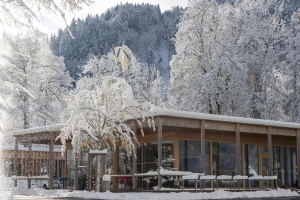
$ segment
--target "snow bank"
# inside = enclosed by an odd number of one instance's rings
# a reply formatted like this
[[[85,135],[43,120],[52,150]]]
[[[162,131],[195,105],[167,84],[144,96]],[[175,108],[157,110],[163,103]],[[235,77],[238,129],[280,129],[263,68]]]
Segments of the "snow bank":
[[[266,191],[255,191],[233,192],[225,191],[221,189],[217,191],[207,193],[203,192],[194,193],[188,192],[174,192],[169,193],[141,192],[133,193],[135,192],[117,193],[113,193],[108,191],[103,193],[97,192],[80,191],[56,190],[46,190],[34,187],[31,189],[27,189],[27,181],[18,181],[18,187],[16,188],[13,187],[13,182],[11,177],[0,177],[3,182],[5,183],[1,189],[0,194],[0,200],[12,200],[14,195],[30,195],[46,197],[61,197],[89,199],[112,199],[149,200],[169,199],[176,200],[183,200],[187,199],[191,200],[212,199],[233,199],[238,198],[242,199],[249,198],[279,197],[295,197],[300,196],[297,192],[289,190],[283,189],[274,190]],[[161,190],[167,190],[162,188]]]
[[[113,193],[108,191],[103,193],[97,192],[79,191],[75,191],[71,192],[66,190],[46,190],[35,188],[28,190],[13,189],[10,193],[7,194],[8,196],[7,200],[13,199],[9,195],[15,195],[19,194],[40,196],[47,197],[45,196],[58,197],[78,198],[87,199],[110,199],[114,200],[117,199],[140,200],[157,200],[161,199],[184,200],[188,199],[190,200],[213,199],[234,199],[238,198],[240,199],[253,198],[276,197],[293,197],[300,196],[297,192],[289,190],[282,189],[267,191],[262,191],[248,192],[250,191],[242,192],[230,192],[222,190],[217,191],[208,193],[198,192],[199,193],[182,192],[174,193],[176,192],[166,193],[145,192],[129,193]]]

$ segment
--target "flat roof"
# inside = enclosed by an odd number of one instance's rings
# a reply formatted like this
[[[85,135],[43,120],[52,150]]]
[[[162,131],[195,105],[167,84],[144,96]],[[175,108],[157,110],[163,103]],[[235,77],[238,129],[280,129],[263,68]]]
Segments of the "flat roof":
[[[238,117],[219,115],[200,113],[174,110],[161,108],[155,106],[152,111],[153,113],[153,117],[157,117],[161,116],[168,117],[176,117],[181,118],[194,119],[225,122],[231,123],[248,124],[263,126],[279,127],[284,128],[300,129],[300,123],[295,123],[278,121],[270,120],[255,119],[251,118]],[[14,136],[30,134],[50,132],[60,131],[64,126],[64,124],[56,124],[58,125],[53,125],[34,128],[24,129],[13,131],[8,133]]]

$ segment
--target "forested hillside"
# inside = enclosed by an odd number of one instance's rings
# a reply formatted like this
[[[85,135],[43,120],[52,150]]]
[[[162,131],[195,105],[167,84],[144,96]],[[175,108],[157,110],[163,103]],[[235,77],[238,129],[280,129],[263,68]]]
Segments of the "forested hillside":
[[[104,14],[93,16],[87,16],[85,20],[73,19],[70,25],[70,29],[75,39],[72,39],[67,30],[59,30],[57,35],[51,36],[51,48],[55,55],[64,57],[66,67],[73,78],[78,79],[81,69],[78,67],[85,64],[90,54],[95,56],[105,55],[115,47],[124,44],[130,48],[140,61],[149,65],[154,65],[163,75],[166,80],[169,76],[168,65],[171,58],[175,53],[175,49],[172,40],[175,36],[177,30],[176,26],[180,19],[182,8],[175,7],[171,10],[161,13],[159,5],[141,4],[128,4],[118,5],[108,10]]]

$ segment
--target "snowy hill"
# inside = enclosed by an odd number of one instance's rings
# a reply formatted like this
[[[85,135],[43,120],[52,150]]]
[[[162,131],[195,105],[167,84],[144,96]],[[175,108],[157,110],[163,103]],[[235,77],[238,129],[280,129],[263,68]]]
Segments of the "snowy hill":
[[[59,30],[57,35],[51,37],[51,47],[54,53],[59,56],[64,56],[66,67],[73,78],[78,79],[81,70],[79,66],[84,65],[91,54],[96,56],[105,55],[115,47],[124,44],[129,47],[141,62],[153,65],[160,70],[166,81],[169,77],[169,61],[175,53],[175,50],[172,39],[177,31],[177,27],[183,8],[175,7],[171,10],[161,13],[159,5],[141,4],[142,5],[125,3],[107,10],[104,14],[93,16],[87,16],[85,20],[78,19],[71,21],[70,28],[75,38],[72,39],[67,30]]]

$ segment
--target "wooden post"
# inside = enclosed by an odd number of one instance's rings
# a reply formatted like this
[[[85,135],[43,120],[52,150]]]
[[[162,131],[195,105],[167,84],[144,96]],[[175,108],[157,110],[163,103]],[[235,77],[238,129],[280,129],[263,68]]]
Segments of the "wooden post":
[[[179,170],[179,139],[174,139],[173,142],[173,157],[174,161],[173,166],[175,169]]]
[[[237,175],[241,175],[241,151],[240,134],[240,124],[236,124],[236,173]],[[241,187],[240,182],[239,180],[238,182],[238,188],[240,188]]]
[[[29,177],[33,175],[32,172],[33,172],[32,165],[32,140],[30,137],[28,147],[28,162],[27,166],[28,176],[28,189],[32,188],[31,187],[31,181]]]
[[[135,154],[136,155],[132,155],[133,168],[132,171],[133,175],[137,172],[137,155]],[[136,189],[137,187],[137,177],[133,176],[132,180],[134,182],[132,183],[133,189]],[[136,128],[136,124],[134,124],[133,128],[132,128],[135,135],[135,137],[137,133]],[[135,146],[136,148],[136,143]]]
[[[201,162],[200,173],[205,173],[205,121],[203,120],[201,120],[201,127],[200,125],[201,131]],[[202,181],[201,186],[202,184],[202,188],[205,188],[205,181]]]
[[[74,186],[75,190],[78,190],[78,170],[79,162],[78,164],[79,155],[78,153],[74,153],[74,165],[75,163],[74,170]]]
[[[272,137],[272,131],[271,127],[268,127],[268,175],[271,176],[273,175],[273,152]],[[272,180],[271,186],[273,189],[274,185],[273,181]]]
[[[101,171],[102,169],[101,173],[102,177],[105,173],[106,167],[106,156],[108,155],[104,154],[101,154]]]
[[[296,161],[297,165],[297,175],[298,183],[297,187],[300,188],[300,131],[298,128],[297,133],[297,154],[296,152],[297,156],[297,163]]]
[[[242,168],[241,166],[242,175],[245,175],[246,174],[244,165],[245,161],[245,144],[242,144]],[[243,185],[243,188],[247,187],[246,186],[245,182],[246,184],[245,180],[242,181]]]
[[[13,173],[16,177],[18,175],[17,171],[18,157],[18,141],[16,137],[15,138],[15,145],[14,160]],[[17,180],[14,180],[14,187],[17,187]]]
[[[269,163],[268,170],[269,172],[268,173],[271,177],[273,174],[273,152],[272,137],[272,131],[271,127],[268,127],[268,157]]]
[[[116,147],[116,149],[113,155],[113,174],[117,174],[118,172],[118,147]],[[117,180],[119,180],[115,177],[113,177],[113,186],[114,190],[117,190],[118,189],[118,185]]]
[[[53,166],[54,162],[53,164],[54,156],[53,154],[54,150],[54,137],[53,133],[49,133],[51,134],[50,139],[49,149],[48,160],[48,165],[49,171],[48,171],[50,179],[49,178],[48,185],[50,190],[54,189],[53,188]]]
[[[158,136],[158,188],[160,189],[162,186],[162,176],[160,174],[160,169],[162,166],[162,124],[161,119],[159,116],[157,119]]]
[[[88,171],[87,169],[88,177],[88,191],[91,191],[91,184],[92,186],[91,181],[92,181],[91,176],[91,169],[92,171],[91,166],[92,166],[91,163],[92,159],[90,158],[92,158],[92,154],[88,153]]]

